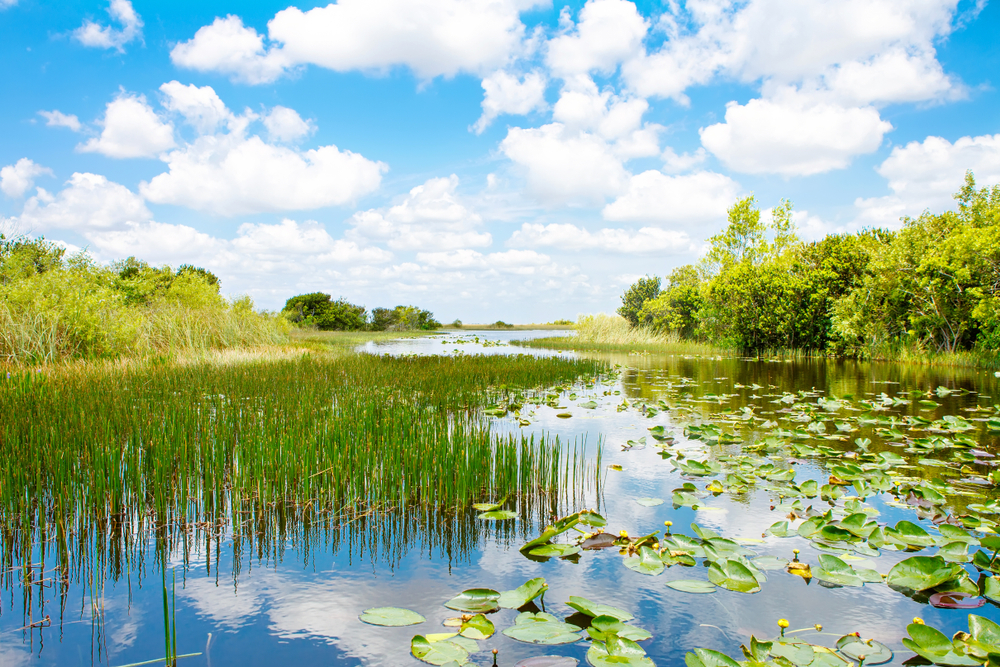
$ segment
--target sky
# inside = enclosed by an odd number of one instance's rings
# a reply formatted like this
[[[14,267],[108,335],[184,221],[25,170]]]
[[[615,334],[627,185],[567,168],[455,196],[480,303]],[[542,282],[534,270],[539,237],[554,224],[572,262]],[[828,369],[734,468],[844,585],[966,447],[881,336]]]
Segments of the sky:
[[[793,202],[799,236],[806,241],[871,227],[900,228],[901,217],[948,210],[969,169],[983,186],[1000,182],[1000,5],[982,0],[592,0],[568,3],[529,0],[340,0],[334,3],[79,1],[0,0],[0,232],[47,238],[106,263],[134,256],[156,265],[195,264],[215,272],[228,295],[250,294],[259,308],[278,309],[293,295],[319,290],[371,308],[410,304],[429,309],[443,322],[544,322],[615,309],[625,288],[643,274],[665,276],[675,267],[699,260],[735,200],[753,193],[765,212],[784,198]]]

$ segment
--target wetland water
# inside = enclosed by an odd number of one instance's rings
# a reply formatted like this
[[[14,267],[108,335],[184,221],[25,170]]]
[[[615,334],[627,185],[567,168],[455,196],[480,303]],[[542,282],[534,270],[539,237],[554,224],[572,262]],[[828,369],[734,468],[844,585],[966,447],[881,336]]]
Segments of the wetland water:
[[[574,595],[627,611],[653,637],[639,642],[655,665],[679,667],[693,648],[712,648],[742,660],[739,644],[777,636],[777,619],[788,618],[793,629],[821,624],[826,635],[802,635],[811,643],[831,645],[839,636],[857,631],[892,648],[894,665],[915,657],[901,642],[914,616],[950,635],[968,628],[968,610],[931,607],[929,595],[944,589],[994,591],[969,559],[979,540],[996,531],[997,496],[990,481],[1000,428],[998,382],[991,372],[818,361],[761,361],[640,355],[599,355],[609,370],[596,381],[529,388],[487,408],[493,434],[558,436],[563,449],[588,452],[586,462],[558,478],[564,487],[544,498],[512,498],[505,506],[520,517],[503,521],[478,520],[476,511],[357,512],[332,531],[301,524],[294,514],[237,530],[221,518],[210,526],[188,526],[181,540],[119,524],[70,555],[73,577],[58,569],[58,548],[38,546],[60,538],[33,534],[31,572],[13,555],[12,518],[6,516],[0,613],[0,665],[127,665],[164,656],[164,580],[171,591],[177,654],[201,653],[178,661],[181,665],[422,665],[410,653],[411,637],[449,631],[442,621],[458,614],[443,605],[466,588],[510,590],[537,576],[545,579],[544,611],[587,627],[589,619],[565,604]],[[640,562],[651,552],[623,553],[616,547],[545,558],[519,552],[552,518],[587,508],[600,512],[612,537],[625,530],[631,539],[665,529],[690,539],[663,544],[668,567]],[[376,354],[556,354],[506,344],[532,334],[490,330],[366,347]],[[469,663],[490,666],[496,647],[498,664],[509,667],[530,656],[564,655],[586,663],[588,639],[555,646],[527,644],[500,633],[514,624],[518,611],[503,609],[489,615],[497,634],[476,643]],[[918,593],[876,581],[906,558],[948,554],[935,568],[953,568],[947,582]],[[407,627],[377,627],[357,619],[371,607],[403,607],[425,616],[425,623]],[[704,595],[675,590],[668,581],[723,583]],[[809,580],[783,569],[795,549],[815,575]],[[1000,609],[989,600],[971,612],[1000,622]],[[579,532],[571,530],[553,539],[569,552]],[[740,582],[732,562],[744,563],[753,580]],[[848,664],[815,661],[815,667]]]

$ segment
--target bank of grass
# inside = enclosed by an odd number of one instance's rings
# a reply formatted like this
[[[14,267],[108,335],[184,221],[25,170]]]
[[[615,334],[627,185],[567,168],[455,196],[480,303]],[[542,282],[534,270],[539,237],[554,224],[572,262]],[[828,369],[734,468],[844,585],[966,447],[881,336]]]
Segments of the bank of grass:
[[[323,331],[307,328],[292,328],[289,335],[289,344],[294,347],[325,352],[342,352],[351,351],[356,347],[368,342],[385,342],[402,339],[417,338],[434,335],[436,331],[424,331],[420,330],[391,332],[387,331]]]
[[[674,354],[709,356],[733,356],[733,351],[697,342],[680,340],[676,335],[657,333],[643,327],[632,327],[626,320],[616,315],[598,314],[580,317],[574,327],[575,335],[540,338],[536,339],[516,341],[520,346],[552,349],[585,351]]]

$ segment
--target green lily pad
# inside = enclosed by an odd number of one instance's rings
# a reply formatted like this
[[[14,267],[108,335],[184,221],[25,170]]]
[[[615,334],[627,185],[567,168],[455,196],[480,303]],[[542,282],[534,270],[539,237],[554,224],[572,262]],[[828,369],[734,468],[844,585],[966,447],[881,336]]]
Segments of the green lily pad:
[[[619,621],[626,622],[635,618],[632,614],[619,608],[603,604],[595,603],[585,598],[576,596],[570,596],[567,605],[572,608],[591,617],[610,616],[619,620]]]
[[[482,520],[504,520],[513,519],[518,517],[518,512],[511,510],[494,510],[479,514],[476,518]]]
[[[587,628],[587,633],[594,641],[607,641],[608,638],[613,635],[637,642],[652,638],[652,634],[644,629],[634,626],[628,625],[611,616],[599,616],[592,619],[590,627]]]
[[[731,559],[726,559],[719,561],[715,561],[710,564],[708,572],[708,580],[723,588],[742,593],[754,593],[761,590],[760,584],[753,572],[740,561]]]
[[[786,641],[779,639],[773,642],[769,652],[772,656],[779,657],[783,657],[799,667],[805,667],[813,663],[816,653],[812,645],[803,641]]]
[[[750,561],[754,566],[760,570],[766,571],[771,570],[781,570],[786,568],[789,562],[787,559],[774,556],[759,556],[761,557],[754,558]]]
[[[495,627],[493,623],[482,614],[477,614],[461,625],[459,634],[463,637],[474,640],[483,640],[488,638],[495,633]]]
[[[827,554],[823,554],[818,557],[820,567],[812,569],[813,577],[821,581],[842,586],[862,586],[864,582],[857,574],[852,567],[839,558],[835,556]]]
[[[697,648],[692,652],[688,652],[685,656],[685,663],[687,667],[741,667],[740,663],[720,652],[708,649]]]
[[[648,497],[644,498],[639,498],[635,499],[635,502],[640,505],[647,507],[651,507],[661,505],[664,501],[659,498]]]
[[[581,548],[575,545],[565,544],[547,544],[531,549],[528,553],[533,556],[542,557],[564,557],[580,553]]]
[[[613,635],[605,642],[594,641],[587,653],[587,660],[594,667],[612,667],[616,666],[637,667],[655,667],[655,663],[647,657],[644,649],[633,641]]]
[[[902,639],[903,645],[927,660],[933,663],[950,667],[964,667],[982,664],[982,663],[956,651],[956,646],[950,639],[938,630],[924,624],[912,623],[906,628],[910,636]]]
[[[529,580],[517,588],[512,590],[501,592],[498,603],[501,608],[516,609],[521,607],[533,600],[544,594],[548,587],[547,583],[543,577],[538,577]]]
[[[421,623],[427,620],[422,615],[407,609],[391,607],[383,607],[379,608],[372,608],[364,611],[359,617],[362,622],[373,625],[389,627],[397,627],[413,625]]]
[[[416,635],[411,639],[411,654],[418,659],[433,665],[441,666],[453,662],[462,666],[468,662],[469,652],[461,646],[449,640],[430,641],[426,636]]]
[[[877,665],[891,661],[894,653],[885,645],[872,639],[864,640],[854,634],[841,637],[836,643],[837,650],[843,655],[851,660],[868,665]]]
[[[698,594],[705,594],[714,593],[717,589],[716,585],[707,581],[699,580],[681,579],[683,580],[675,580],[667,582],[666,585],[669,587],[682,592]]]
[[[658,575],[664,571],[665,565],[658,552],[646,546],[640,548],[638,555],[626,557],[623,561],[624,565],[630,569],[639,573],[653,576]]]
[[[940,556],[913,556],[898,563],[889,571],[886,581],[891,587],[922,591],[932,588],[952,579],[959,577],[964,571],[960,564],[948,563]]]
[[[580,627],[560,621],[553,615],[543,612],[535,613],[523,612],[516,617],[514,625],[503,630],[503,634],[513,639],[527,643],[551,645],[573,643],[582,638]]]
[[[513,667],[576,667],[580,662],[575,658],[564,656],[535,656],[518,661]]]
[[[467,589],[444,604],[445,607],[455,610],[476,613],[482,613],[494,611],[499,608],[498,600],[500,593],[491,589],[476,588],[478,589]]]

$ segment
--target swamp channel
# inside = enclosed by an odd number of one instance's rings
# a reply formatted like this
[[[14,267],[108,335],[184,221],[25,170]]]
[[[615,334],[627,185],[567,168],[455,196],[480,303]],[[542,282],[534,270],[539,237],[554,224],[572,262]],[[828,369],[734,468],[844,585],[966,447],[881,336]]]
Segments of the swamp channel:
[[[991,371],[807,359],[753,359],[556,352],[515,346],[516,340],[562,332],[460,332],[362,347],[357,355],[221,365],[62,368],[14,372],[0,383],[0,665],[423,665],[737,667],[840,667],[881,664],[1000,665],[1000,466],[1000,381]]]

